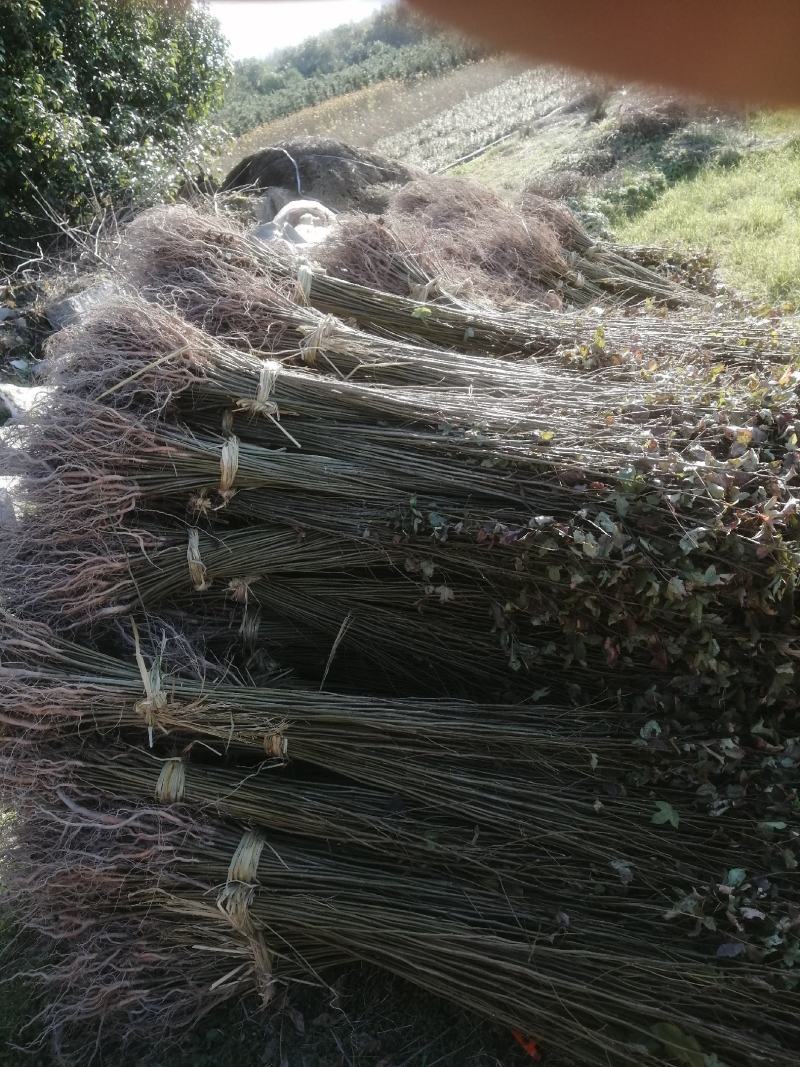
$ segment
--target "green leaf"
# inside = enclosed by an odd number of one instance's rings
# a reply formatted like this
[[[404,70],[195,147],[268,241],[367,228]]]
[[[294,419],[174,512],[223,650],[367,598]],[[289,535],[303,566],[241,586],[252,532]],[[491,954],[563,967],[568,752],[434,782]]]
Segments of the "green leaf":
[[[650,720],[639,730],[640,737],[645,740],[648,740],[660,736],[662,729],[659,722],[656,720]]]
[[[650,1031],[662,1044],[670,1057],[678,1063],[687,1067],[706,1067],[706,1059],[696,1038],[685,1033],[675,1023],[660,1022],[650,1026]]]
[[[417,307],[411,312],[411,316],[417,319],[425,321],[432,315],[432,309],[426,306],[422,305]]]
[[[609,865],[619,877],[622,885],[629,885],[634,879],[634,873],[632,865],[627,861],[619,859],[611,860]]]
[[[747,879],[747,871],[742,868],[732,868],[727,871],[725,881],[725,885],[735,888],[742,884]]]
[[[792,850],[788,847],[782,850],[782,856],[785,867],[789,870],[797,869],[798,865],[798,861]]]
[[[545,443],[550,443],[556,436],[554,431],[539,431],[538,436],[539,441]]]
[[[656,801],[656,811],[651,818],[651,823],[658,825],[669,824],[678,829],[680,822],[680,817],[678,812],[667,801]]]
[[[677,576],[673,576],[667,584],[667,598],[675,600],[684,598],[688,595],[683,580]]]

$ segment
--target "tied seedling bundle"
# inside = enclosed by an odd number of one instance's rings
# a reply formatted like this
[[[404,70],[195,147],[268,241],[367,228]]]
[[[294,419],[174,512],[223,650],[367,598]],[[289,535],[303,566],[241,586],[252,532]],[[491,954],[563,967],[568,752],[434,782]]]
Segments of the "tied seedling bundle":
[[[662,407],[590,418],[581,432],[567,413],[541,417],[549,390],[525,395],[536,404],[531,417],[513,415],[514,403],[453,386],[443,389],[359,384],[280,365],[220,344],[158,310],[144,324],[131,304],[110,308],[62,342],[55,402],[40,429],[34,420],[25,439],[26,457],[41,465],[28,480],[32,509],[20,559],[7,565],[18,602],[28,611],[42,604],[77,622],[201,593],[263,603],[295,624],[309,624],[346,649],[374,622],[374,651],[386,661],[400,632],[446,687],[465,668],[474,682],[483,669],[478,650],[487,649],[485,687],[496,686],[501,657],[511,684],[538,671],[549,685],[562,678],[572,699],[591,699],[600,680],[606,691],[679,702],[695,695],[743,711],[754,701],[780,702],[792,686],[795,573],[794,421],[786,415],[794,394],[793,373],[765,380],[775,407],[752,412],[749,391],[732,392],[725,405],[676,413]],[[180,528],[174,533],[159,519],[136,519],[142,508],[171,513]],[[319,580],[320,611],[308,610],[310,575]],[[425,618],[421,640],[409,635],[421,610]],[[352,611],[346,608],[338,578],[346,575]],[[52,545],[67,540],[54,559]]]
[[[432,296],[480,305],[523,302],[579,306],[595,303],[610,295],[622,301],[648,298],[679,303],[702,303],[702,298],[605,244],[594,242],[565,205],[530,193],[519,208],[513,208],[491,191],[462,178],[430,177],[409,182],[394,195],[387,214],[379,219],[365,215],[345,216],[337,220],[334,235],[323,244],[319,256],[323,266],[333,275],[380,290],[426,299]]]
[[[127,229],[120,270],[130,287],[150,299],[178,306],[186,317],[217,334],[261,350],[287,341],[285,302],[306,310],[302,326],[316,343],[320,314],[355,323],[370,333],[467,352],[517,360],[523,356],[596,365],[605,361],[638,364],[643,355],[645,367],[665,361],[706,359],[748,367],[796,359],[800,353],[800,332],[793,320],[729,314],[727,310],[690,310],[668,313],[647,306],[633,313],[612,306],[588,311],[552,311],[523,305],[504,311],[417,300],[334,277],[312,261],[301,264],[272,244],[261,244],[229,219],[184,207],[155,209],[141,214]],[[303,311],[291,310],[292,323],[300,324]],[[325,346],[314,343],[311,351],[325,351]],[[317,312],[316,322],[309,321],[310,309]]]
[[[118,274],[127,291],[50,343],[50,399],[10,433],[4,453],[19,481],[20,526],[4,539],[0,675],[3,778],[19,827],[9,863],[17,906],[56,949],[44,975],[56,990],[45,1019],[56,1030],[114,1014],[123,1041],[142,1025],[171,1036],[224,998],[253,992],[270,1005],[295,981],[322,981],[342,960],[370,961],[586,1064],[667,1064],[684,1055],[732,1066],[792,1062],[797,998],[790,971],[797,954],[796,477],[796,356],[791,325],[721,318],[701,302],[685,313],[648,308],[574,312],[498,300],[557,289],[574,305],[608,292],[682,300],[678,288],[586,238],[559,209],[529,204],[527,278],[502,265],[466,195],[451,206],[471,234],[460,249],[432,189],[410,190],[440,236],[423,258],[401,199],[388,225],[343,220],[326,269],[251,239],[231,220],[181,208],[144,213],[125,234]],[[355,262],[374,238],[386,291],[348,280],[334,257]],[[416,300],[397,281],[408,267]]]
[[[193,926],[201,948],[213,911],[226,917],[251,952],[252,966],[246,971],[240,953],[232,954],[233,972],[258,987],[265,1001],[292,977],[282,969],[296,960],[289,946],[302,945],[307,969],[320,959],[365,959],[509,1027],[537,1035],[579,1062],[667,1065],[679,1045],[738,1064],[767,1053],[775,1064],[792,1064],[798,1031],[792,994],[772,986],[765,967],[751,963],[729,972],[686,955],[641,955],[641,946],[629,945],[624,928],[591,926],[584,945],[567,913],[560,913],[558,933],[543,937],[536,914],[504,895],[476,888],[458,879],[381,864],[355,847],[344,852],[254,829],[243,831],[215,819],[198,819],[184,806],[119,808],[83,789],[60,788],[61,804],[71,812],[67,841],[89,875],[97,864],[108,882],[117,882],[130,923],[145,914],[161,924],[166,941]],[[47,870],[64,870],[64,834],[55,842],[50,831]],[[71,991],[70,1000],[83,1000],[81,989]],[[171,925],[159,919],[165,911],[173,917]],[[176,973],[172,984],[179,986],[186,979]],[[756,1024],[743,1023],[756,1009]]]
[[[786,817],[791,818],[791,778],[776,759],[770,772],[753,751],[738,751],[732,738],[687,737],[631,743],[624,724],[604,722],[592,709],[566,714],[563,709],[338,696],[290,686],[266,688],[201,679],[191,670],[166,674],[164,644],[148,668],[136,637],[138,667],[9,619],[3,633],[7,659],[0,673],[4,702],[3,721],[19,731],[18,749],[6,760],[5,780],[25,787],[43,775],[60,774],[119,797],[189,802],[250,824],[360,846],[431,869],[435,865],[525,895],[526,899],[611,923],[611,909],[650,946],[674,933],[680,950],[687,932],[681,927],[715,904],[696,895],[696,885],[722,885],[735,864],[773,883],[773,920],[779,923],[795,898],[790,866],[796,859]],[[84,748],[72,763],[48,754],[27,764],[21,754],[35,743],[62,746],[77,734]],[[726,812],[704,788],[691,800],[685,789],[692,759],[695,779],[723,793],[727,785],[749,785]],[[712,917],[697,951],[714,953],[723,938]],[[363,788],[308,777],[309,766],[344,777]],[[111,742],[121,731],[128,744],[147,740],[148,754]],[[672,826],[667,837],[659,827],[666,812]],[[748,937],[739,923],[739,944]],[[280,768],[294,771],[287,781]]]

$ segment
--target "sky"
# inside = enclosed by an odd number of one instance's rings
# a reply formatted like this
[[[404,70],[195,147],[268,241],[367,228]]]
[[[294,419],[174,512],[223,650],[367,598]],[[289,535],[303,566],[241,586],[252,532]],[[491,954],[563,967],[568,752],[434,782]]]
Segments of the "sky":
[[[232,59],[266,56],[278,49],[298,43],[325,30],[366,18],[389,0],[213,0],[209,4],[210,11],[220,22],[223,32],[230,42]]]

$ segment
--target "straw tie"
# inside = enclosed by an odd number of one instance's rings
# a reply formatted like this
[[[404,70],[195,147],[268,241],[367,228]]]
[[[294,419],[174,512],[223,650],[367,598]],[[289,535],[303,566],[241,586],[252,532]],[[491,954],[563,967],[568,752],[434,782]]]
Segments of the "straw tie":
[[[247,605],[252,591],[251,584],[257,580],[257,576],[249,576],[241,578],[235,577],[230,580],[227,587],[234,601],[241,604]]]
[[[240,398],[236,400],[236,408],[253,414],[270,415],[278,415],[278,404],[270,398],[279,374],[280,366],[278,362],[265,360],[262,364],[259,376],[259,381],[255,398]]]
[[[238,437],[233,432],[233,411],[225,410],[222,416],[222,431],[225,436],[220,455],[220,479],[218,491],[225,505],[237,492],[233,487],[238,471],[240,442]]]
[[[313,366],[316,362],[318,353],[326,348],[331,349],[340,324],[333,315],[323,315],[315,326],[309,326],[301,327],[304,336],[300,343],[300,352],[304,362]]]
[[[234,928],[245,937],[252,952],[254,967],[264,1004],[270,1003],[274,990],[272,956],[266,944],[262,931],[253,920],[250,909],[257,885],[257,872],[260,859],[266,840],[260,832],[250,829],[244,833],[237,846],[229,866],[226,884],[220,892],[217,901],[217,907]]]
[[[436,290],[437,282],[434,278],[422,283],[413,282],[410,278],[408,280],[409,296],[412,300],[426,304],[430,297],[432,292]]]
[[[135,621],[131,619],[135,648],[135,656],[145,692],[145,698],[135,703],[135,711],[143,716],[147,727],[149,748],[154,748],[154,728],[159,725],[158,721],[159,713],[167,704],[167,698],[161,685],[160,664],[156,658],[148,669],[141,651],[138,630]]]
[[[218,492],[226,503],[235,495],[236,490],[233,488],[239,465],[239,439],[234,433],[225,439],[222,448],[220,458],[220,480]]]
[[[235,401],[237,410],[254,415],[261,415],[267,418],[293,444],[298,448],[302,447],[295,437],[281,424],[279,408],[275,401],[269,399],[275,387],[281,368],[280,364],[276,361],[264,360],[262,364],[255,398],[240,398]],[[230,433],[232,429],[232,413],[226,412],[223,418],[223,428],[226,433]]]
[[[155,797],[158,802],[164,804],[179,803],[184,800],[186,783],[186,768],[183,758],[172,758],[165,761],[161,769],[155,788]]]
[[[273,758],[288,759],[288,739],[284,732],[284,726],[280,726],[278,729],[264,736],[264,749],[267,756]]]
[[[311,289],[313,277],[313,272],[307,264],[301,264],[298,270],[297,280],[298,282],[298,302],[307,305],[310,303]]]
[[[201,592],[208,590],[211,584],[207,575],[207,569],[201,558],[199,537],[201,533],[197,527],[191,527],[188,533],[187,560],[190,577],[193,586],[196,591]]]
[[[191,514],[198,515],[204,518],[213,508],[213,503],[206,490],[204,489],[198,493],[190,496],[188,503],[188,509]]]

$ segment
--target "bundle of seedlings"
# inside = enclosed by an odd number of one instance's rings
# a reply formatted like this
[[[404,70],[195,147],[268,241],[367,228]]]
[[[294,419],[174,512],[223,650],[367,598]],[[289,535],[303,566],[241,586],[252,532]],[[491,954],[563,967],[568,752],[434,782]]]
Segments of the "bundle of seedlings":
[[[330,274],[376,289],[428,300],[432,297],[479,306],[506,306],[521,302],[561,307],[564,302],[579,307],[611,297],[622,302],[646,298],[677,303],[702,303],[702,298],[609,246],[595,243],[566,206],[541,197],[529,196],[520,207],[513,207],[491,191],[471,181],[456,177],[432,176],[411,181],[394,194],[384,218],[362,215],[338,217],[331,237],[316,251],[316,257]]]
[[[2,721],[24,738],[50,744],[80,735],[147,737],[151,746],[201,754],[226,751],[249,765],[248,772],[216,771],[204,764],[196,777],[173,755],[164,767],[179,794],[203,801],[239,819],[260,821],[271,828],[344,841],[357,840],[377,849],[456,857],[543,892],[565,895],[564,882],[616,883],[620,868],[653,890],[662,909],[700,884],[721,882],[734,861],[777,879],[792,867],[792,836],[778,832],[792,805],[791,775],[782,766],[793,761],[791,740],[769,770],[755,745],[741,747],[733,737],[685,731],[668,741],[651,727],[632,745],[627,722],[606,723],[593,708],[567,716],[563,709],[334,695],[297,687],[263,688],[208,680],[189,671],[165,673],[163,644],[149,663],[138,645],[130,663],[56,637],[45,628],[21,625],[8,617],[3,633]],[[85,751],[72,769],[80,779],[120,795],[119,781],[159,794],[160,763],[126,749],[93,758]],[[280,778],[279,766],[311,765],[373,787],[369,790]],[[694,763],[693,778],[719,790],[736,782],[740,799],[725,812],[706,790],[690,801],[683,792]],[[665,840],[650,819],[663,806],[674,812],[682,829]],[[660,875],[666,847],[675,847],[675,869]],[[20,752],[14,751],[7,762],[6,779],[19,775]],[[779,896],[791,901],[794,892],[789,884]]]
[[[364,384],[300,371],[219,344],[165,311],[128,300],[114,302],[80,328],[59,334],[51,346],[52,381],[58,391],[57,408],[65,396],[100,399],[105,405],[179,413],[184,409],[217,434],[224,429],[224,410],[234,411],[239,436],[257,435],[273,444],[348,455],[337,426],[352,440],[356,432],[368,435],[368,447],[374,451],[383,435],[413,435],[414,447],[443,453],[448,462],[455,451],[481,459],[484,448],[498,449],[519,461],[535,443],[543,446],[530,457],[539,464],[584,464],[584,481],[593,473],[637,462],[644,470],[671,454],[699,444],[725,457],[749,425],[753,439],[779,456],[793,427],[780,414],[794,399],[794,377],[790,374],[765,375],[756,382],[716,373],[651,376],[640,382],[542,371],[531,365],[513,367],[492,361],[470,361],[496,373],[481,376],[470,366],[468,390],[461,369],[451,376],[444,360],[430,364],[438,379],[436,386]],[[575,421],[576,402],[580,404],[582,420],[579,437]],[[404,374],[408,361],[395,367]]]
[[[16,885],[31,924],[59,944],[49,975],[59,987],[77,974],[85,940],[88,980],[47,1011],[53,1027],[119,1010],[123,1033],[165,1008],[162,1034],[184,1025],[224,997],[252,989],[267,1003],[286,982],[315,979],[339,960],[367,960],[584,1062],[664,1065],[685,1053],[729,1064],[792,1063],[797,996],[785,975],[797,955],[796,706],[796,370],[780,335],[746,350],[723,331],[717,349],[731,366],[713,365],[714,316],[685,317],[681,341],[659,335],[660,315],[592,317],[520,307],[511,312],[407,299],[322,274],[246,237],[231,221],[176,208],[144,215],[129,228],[122,274],[144,296],[117,299],[51,345],[51,398],[9,435],[8,468],[19,475],[20,525],[4,538],[0,676],[3,778],[19,817]],[[539,223],[583,256],[582,236],[552,214]]]
[[[155,914],[167,909],[198,925],[215,900],[238,934],[249,938],[253,954],[252,980],[267,986],[281,978],[272,974],[272,956],[290,945],[305,944],[313,966],[315,947],[334,956],[364,959],[526,1035],[582,1064],[630,1063],[666,1067],[679,1049],[715,1056],[733,1065],[750,1064],[766,1054],[774,1064],[791,1064],[800,1032],[796,1020],[797,998],[765,964],[745,958],[702,963],[693,949],[657,957],[642,953],[635,933],[628,937],[624,927],[577,922],[575,930],[565,912],[553,936],[540,936],[546,912],[491,890],[481,890],[455,876],[422,875],[392,862],[380,863],[353,846],[344,853],[331,846],[320,848],[304,841],[197,817],[179,806],[155,812],[151,806],[122,808],[79,788],[77,796],[61,788],[61,809],[69,811],[69,843],[85,852],[82,837],[103,838],[125,890],[106,905],[109,913]],[[148,857],[149,844],[158,839],[157,856]],[[175,971],[174,981],[179,987],[187,978]]]
[[[133,289],[150,299],[176,304],[186,316],[218,334],[256,348],[277,347],[285,334],[286,304],[303,307],[307,303],[320,312],[354,322],[373,334],[417,340],[445,348],[510,357],[563,357],[558,353],[591,347],[601,326],[605,353],[621,358],[643,352],[648,360],[714,357],[714,361],[749,366],[795,358],[800,347],[800,334],[790,318],[731,317],[727,309],[666,313],[648,306],[635,313],[617,309],[556,312],[523,305],[507,311],[448,305],[416,300],[337,278],[310,262],[300,265],[272,244],[264,244],[248,236],[233,220],[178,207],[144,212],[128,227],[121,250],[120,277]]]
[[[291,945],[275,942],[267,948],[261,935],[193,877],[191,856],[184,854],[183,893],[158,896],[151,892],[174,859],[174,843],[182,838],[190,848],[187,821],[178,809],[156,808],[155,802],[135,809],[116,800],[99,808],[95,796],[64,781],[70,760],[26,774],[24,759],[13,761],[13,783],[5,781],[3,800],[14,808],[12,831],[3,838],[4,902],[29,937],[36,984],[33,1016],[21,1037],[35,1054],[48,1045],[71,1062],[89,1062],[104,1053],[121,1052],[124,1062],[170,1046],[222,1003],[236,997],[277,1014],[286,991],[298,985],[316,984],[349,956],[294,934]],[[145,871],[151,896],[144,908],[136,894],[141,885],[132,874],[137,867]],[[136,832],[123,838],[119,831],[125,825]]]
[[[101,390],[97,373],[87,368],[75,388],[99,397],[101,403],[71,401],[62,389],[42,431],[33,420],[25,454],[43,465],[44,475],[31,481],[36,507],[6,569],[17,603],[30,611],[40,602],[78,622],[125,611],[136,602],[154,609],[169,598],[224,589],[245,600],[256,579],[298,576],[298,595],[312,573],[329,608],[310,616],[334,641],[349,613],[339,576],[348,571],[349,599],[367,625],[373,608],[386,623],[383,653],[391,655],[393,624],[401,631],[414,613],[421,606],[453,628],[449,647],[432,648],[430,655],[443,666],[454,648],[505,648],[511,669],[588,672],[590,682],[610,669],[625,692],[648,689],[653,666],[671,675],[663,694],[690,693],[702,685],[713,700],[728,703],[779,699],[795,670],[785,632],[773,632],[776,611],[793,626],[792,597],[796,571],[790,540],[795,514],[792,424],[759,412],[764,428],[701,421],[695,438],[645,424],[645,440],[614,447],[607,440],[622,427],[597,425],[597,441],[559,446],[543,431],[507,434],[469,429],[469,418],[480,417],[469,394],[451,406],[448,392],[433,403],[426,394],[348,383],[264,363],[278,407],[238,419],[222,406],[186,413],[208,436],[159,413],[180,390],[167,353]],[[195,512],[189,532],[135,517],[142,504],[181,516],[188,504]],[[255,594],[299,622],[305,609],[260,588]],[[126,408],[155,403],[157,415],[135,415]],[[762,655],[757,661],[742,655],[757,639]],[[213,379],[204,403],[221,403]],[[207,535],[195,524],[211,519],[217,527]],[[246,530],[219,528],[221,523],[247,522]],[[190,395],[208,388],[203,376]],[[224,433],[210,436],[217,417]]]

